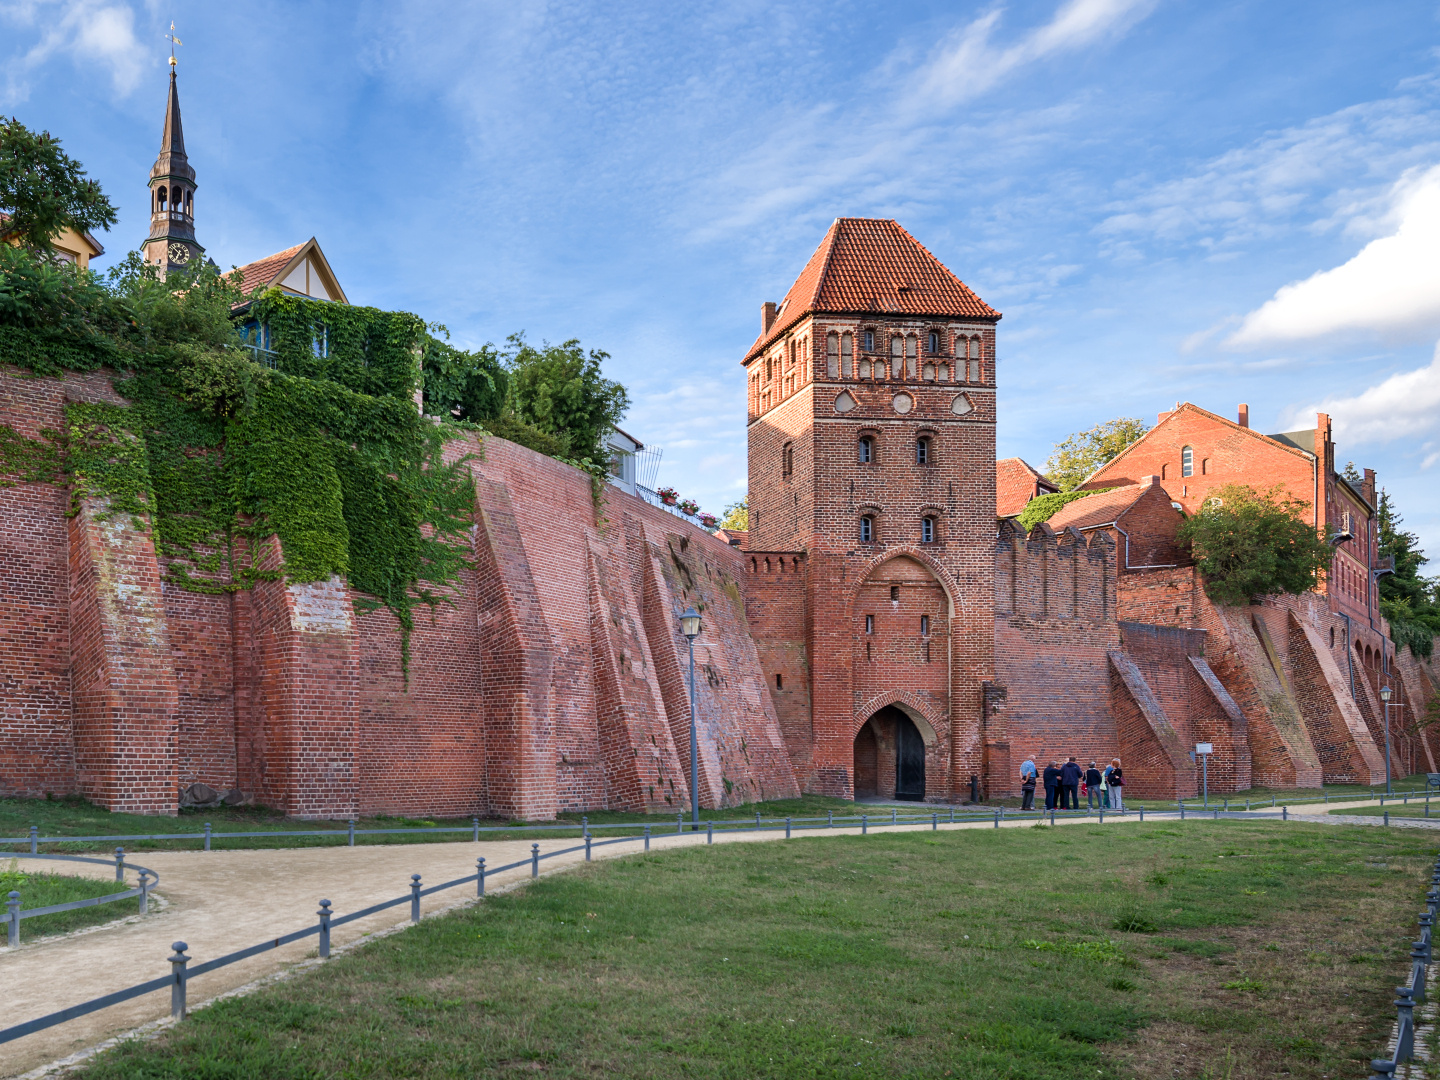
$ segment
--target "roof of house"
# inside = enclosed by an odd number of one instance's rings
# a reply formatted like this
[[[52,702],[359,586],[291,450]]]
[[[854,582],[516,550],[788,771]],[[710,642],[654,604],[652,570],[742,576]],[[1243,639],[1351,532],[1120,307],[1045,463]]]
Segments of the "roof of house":
[[[76,234],[92,247],[91,258],[104,254],[105,250],[101,244],[94,238],[91,232],[85,231],[86,232]],[[12,215],[0,210],[0,224],[10,220]],[[60,235],[63,235],[63,231],[74,231],[72,230],[62,230],[62,234],[58,234],[54,239],[59,239]]]
[[[1069,503],[1047,519],[1047,524],[1057,532],[1072,526],[1081,531],[1114,523],[1127,510],[1146,492],[1150,484],[1134,484],[1103,491]]]
[[[243,274],[242,290],[247,295],[256,288],[269,286],[289,264],[304,245],[300,244],[277,253],[236,268]]]
[[[922,316],[998,320],[1002,315],[983,301],[893,219],[837,218],[778,308],[774,323],[757,338],[745,357],[745,363],[807,314],[816,312]]]
[[[1037,492],[1037,487],[1044,492],[1053,492],[1059,490],[1057,486],[1022,459],[1017,457],[997,460],[996,466],[997,516],[1008,517],[1017,515]]]
[[[730,545],[745,550],[748,544],[748,530],[728,528],[716,529],[713,535]]]
[[[242,275],[242,290],[247,296],[256,289],[279,285],[283,286],[290,273],[306,259],[310,259],[314,267],[321,276],[327,291],[340,302],[348,304],[347,299],[316,240],[313,236],[308,241],[236,268]]]

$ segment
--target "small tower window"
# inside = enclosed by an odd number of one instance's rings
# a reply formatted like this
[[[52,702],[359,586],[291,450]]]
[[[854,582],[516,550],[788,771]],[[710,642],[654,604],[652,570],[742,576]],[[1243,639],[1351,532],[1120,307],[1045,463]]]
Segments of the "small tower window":
[[[863,334],[863,350],[868,353],[873,353],[875,345],[875,336],[873,331],[866,330]]]
[[[778,691],[783,690],[783,680],[781,674],[777,673],[775,677],[776,690]]]
[[[167,188],[163,185],[157,188],[158,207],[161,212],[165,212],[167,205]]]
[[[940,337],[939,333],[935,331],[930,331],[928,337],[928,353],[934,355],[940,353]]]
[[[865,633],[869,635],[874,633],[874,616],[868,613],[865,617]]]
[[[930,632],[930,617],[927,615],[921,615],[921,632],[922,636],[928,636]]]
[[[919,465],[926,465],[930,463],[930,446],[931,440],[929,436],[920,436],[916,442],[916,463]]]
[[[1193,448],[1188,445],[1182,448],[1181,463],[1181,469],[1182,477],[1189,477],[1193,475]]]
[[[838,333],[832,332],[827,334],[826,340],[827,358],[827,376],[832,379],[838,378],[840,374],[839,358],[840,352],[840,343]]]
[[[786,443],[782,449],[782,474],[784,478],[788,480],[792,475],[793,471],[793,443]]]
[[[868,514],[860,518],[859,538],[861,543],[870,543],[874,541],[874,518]]]
[[[872,436],[863,436],[859,439],[858,446],[858,459],[860,463],[871,463],[874,459],[874,441]]]
[[[922,519],[921,539],[923,543],[933,543],[935,539],[935,517],[926,517]]]
[[[890,588],[890,598],[892,602],[899,602],[899,585],[892,585]]]

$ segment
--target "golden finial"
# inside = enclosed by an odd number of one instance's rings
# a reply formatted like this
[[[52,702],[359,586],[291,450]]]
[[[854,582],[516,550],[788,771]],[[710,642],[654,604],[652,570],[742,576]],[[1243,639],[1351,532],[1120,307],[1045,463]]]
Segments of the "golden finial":
[[[172,43],[170,52],[169,63],[173,70],[177,62],[174,50],[175,46],[183,45],[183,42],[174,35],[175,25],[172,19],[170,26],[170,32],[164,37]]]

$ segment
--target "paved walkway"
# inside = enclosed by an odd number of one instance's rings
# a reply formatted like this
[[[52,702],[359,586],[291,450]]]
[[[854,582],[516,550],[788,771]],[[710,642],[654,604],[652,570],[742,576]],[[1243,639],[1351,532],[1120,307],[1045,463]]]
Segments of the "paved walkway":
[[[184,941],[195,963],[313,924],[320,898],[329,899],[337,916],[407,893],[413,872],[428,886],[472,874],[479,856],[492,867],[529,858],[531,840],[511,841],[229,851],[157,851],[136,853],[135,858],[161,875],[159,891],[169,905],[157,914],[65,937],[34,941],[0,954],[0,975],[4,988],[0,1026],[18,1023],[166,974],[172,941]],[[168,1015],[169,996],[162,990],[0,1046],[0,1076],[15,1076],[89,1048]],[[316,949],[316,939],[308,938],[194,979],[188,988],[191,1007],[292,967]],[[335,929],[331,941],[335,949],[407,923],[407,904]],[[426,916],[473,902],[473,886],[460,886],[421,901]],[[706,833],[654,833],[652,851],[705,843]],[[716,832],[715,843],[783,840],[784,831]],[[487,893],[528,880],[529,865],[500,875],[487,875]],[[641,840],[593,848],[596,860],[642,851]],[[541,873],[551,873],[584,860],[583,850],[541,862]],[[1291,818],[1344,823],[1326,815],[1335,804],[1291,812]],[[797,831],[796,837],[858,835],[858,827]],[[105,878],[114,875],[103,867],[64,863],[65,871]],[[993,822],[942,823],[941,830],[993,828]],[[541,853],[575,845],[575,839],[540,840]],[[929,824],[893,827],[875,823],[871,833],[929,829]],[[1107,815],[1105,825],[1136,822],[1138,814]],[[1059,824],[1097,824],[1092,818],[1056,819]],[[55,861],[34,861],[31,866],[60,871]],[[1007,821],[1002,827],[1025,827],[1034,821]],[[1349,821],[1381,824],[1379,817]]]

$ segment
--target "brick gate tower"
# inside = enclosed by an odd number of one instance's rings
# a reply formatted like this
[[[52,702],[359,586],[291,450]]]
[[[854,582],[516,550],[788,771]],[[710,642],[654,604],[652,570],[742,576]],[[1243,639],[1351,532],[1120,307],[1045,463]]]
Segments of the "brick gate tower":
[[[894,220],[838,218],[783,301],[762,308],[762,332],[744,358],[748,381],[749,510],[747,611],[801,787],[815,793],[945,800],[969,796],[971,777],[983,777],[983,697],[994,666],[995,457],[995,327],[1000,317]]]

